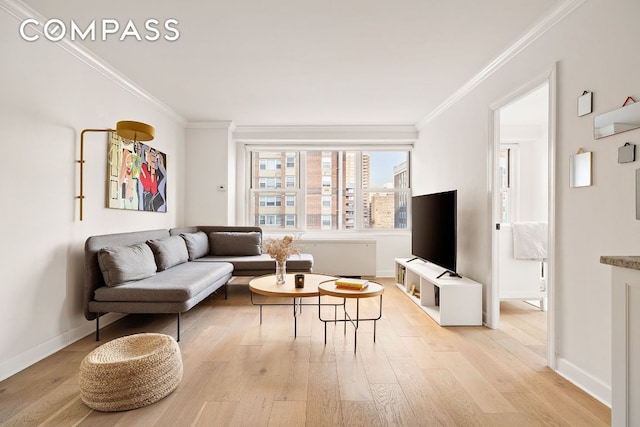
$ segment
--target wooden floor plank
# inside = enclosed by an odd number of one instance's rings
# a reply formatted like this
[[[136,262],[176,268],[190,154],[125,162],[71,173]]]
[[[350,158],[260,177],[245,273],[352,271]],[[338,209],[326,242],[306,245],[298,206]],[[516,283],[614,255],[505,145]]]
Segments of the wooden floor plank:
[[[274,401],[268,424],[269,427],[284,427],[305,425],[306,416],[306,401]]]
[[[456,423],[446,410],[446,405],[436,388],[421,375],[416,375],[420,370],[414,358],[395,358],[391,360],[391,364],[403,392],[418,424],[438,426],[452,426]]]
[[[92,410],[83,403],[80,396],[77,396],[65,405],[55,410],[47,419],[42,422],[42,425],[51,426],[64,426],[75,425],[81,422],[91,414]],[[103,421],[107,421],[104,417]]]
[[[350,351],[336,353],[336,366],[338,377],[340,399],[344,401],[373,401],[364,367],[362,359],[356,354]]]
[[[307,400],[307,404],[306,425],[313,426],[333,426],[342,425],[342,408],[340,398],[336,363],[311,363],[309,369],[309,380]]]
[[[458,383],[453,375],[446,369],[423,369],[422,372],[428,382],[432,384],[442,403],[445,409],[456,425],[471,426],[475,426],[479,425],[478,416],[482,411],[475,402],[472,396]]]
[[[385,425],[402,426],[410,425],[419,419],[413,411],[412,407],[409,403],[401,387],[397,384],[383,383],[371,384],[371,389],[377,411],[379,416]]]
[[[516,413],[515,409],[484,377],[479,370],[462,355],[458,352],[439,353],[445,365],[459,383],[467,392],[484,413]]]
[[[370,401],[344,401],[342,404],[342,410],[343,416],[342,425],[347,426],[369,426],[374,427],[387,425],[382,420],[375,404]]]
[[[205,402],[194,422],[193,427],[221,427],[230,425],[235,413],[237,409],[238,402],[219,402],[216,401],[212,402]]]

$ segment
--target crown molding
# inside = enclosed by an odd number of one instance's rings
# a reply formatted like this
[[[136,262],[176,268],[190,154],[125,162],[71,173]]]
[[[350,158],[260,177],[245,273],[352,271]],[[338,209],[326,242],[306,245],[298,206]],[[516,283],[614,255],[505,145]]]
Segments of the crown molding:
[[[66,51],[130,93],[156,109],[164,113],[185,127],[187,120],[170,107],[137,85],[123,74],[94,53],[90,50],[79,43],[72,42],[68,36],[57,42],[51,42]],[[18,0],[0,0],[0,10],[4,10],[10,15],[20,21],[27,19],[36,19],[41,25],[45,22],[46,18],[29,6]],[[42,25],[33,28],[34,31],[42,35]]]
[[[314,143],[343,144],[347,142],[353,143],[386,144],[392,143],[401,144],[412,144],[417,140],[418,134],[414,125],[363,125],[347,126],[343,125],[333,126],[314,125],[306,126],[296,126],[237,126],[233,132],[233,137],[236,142],[252,144],[291,143]]]
[[[415,132],[414,126],[410,125],[240,125],[236,128],[245,132],[334,132],[376,132],[384,131],[407,132]]]
[[[231,130],[235,128],[234,122],[229,120],[224,121],[222,120],[214,120],[210,121],[201,121],[189,122],[185,125],[187,129],[218,129]]]
[[[427,124],[471,92],[475,88],[530,45],[532,43],[551,29],[584,3],[588,0],[566,0],[539,21],[525,34],[496,58],[469,81],[455,92],[441,104],[425,117],[416,123],[415,127],[420,131]]]

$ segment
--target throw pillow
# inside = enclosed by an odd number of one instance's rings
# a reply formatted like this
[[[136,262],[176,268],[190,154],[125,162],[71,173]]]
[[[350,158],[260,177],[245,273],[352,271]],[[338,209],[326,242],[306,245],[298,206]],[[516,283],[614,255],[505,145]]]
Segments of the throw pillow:
[[[116,286],[131,281],[143,279],[154,275],[157,269],[154,257],[150,247],[144,243],[134,245],[115,247],[106,247],[101,249],[98,253],[98,262],[103,275],[106,286]]]
[[[204,232],[201,231],[193,233],[184,233],[179,235],[185,240],[188,253],[188,260],[191,261],[204,256],[209,253],[209,240],[207,234]]]
[[[188,258],[188,254],[186,245],[184,239],[179,236],[173,236],[162,239],[150,240],[147,243],[153,252],[158,269],[158,271],[164,271],[176,265],[187,262]]]
[[[210,232],[209,237],[210,251],[211,255],[222,256],[248,256],[261,254],[261,233],[257,232]]]

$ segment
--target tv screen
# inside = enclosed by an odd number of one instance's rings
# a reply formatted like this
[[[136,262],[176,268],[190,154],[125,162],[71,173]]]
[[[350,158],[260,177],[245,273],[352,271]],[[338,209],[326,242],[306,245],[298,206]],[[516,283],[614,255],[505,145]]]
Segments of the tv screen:
[[[449,191],[412,197],[412,254],[416,257],[439,266],[454,273],[456,272],[457,206],[457,190]]]

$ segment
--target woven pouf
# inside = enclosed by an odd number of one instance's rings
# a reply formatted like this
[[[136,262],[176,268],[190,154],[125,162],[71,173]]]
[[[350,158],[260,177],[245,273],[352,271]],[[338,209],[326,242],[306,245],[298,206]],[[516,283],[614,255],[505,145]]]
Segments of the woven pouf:
[[[182,377],[183,369],[180,348],[173,337],[162,334],[144,333],[119,338],[99,346],[86,356],[81,363],[79,379],[82,400],[90,408],[101,411],[124,411],[149,405],[163,398],[176,389]]]

